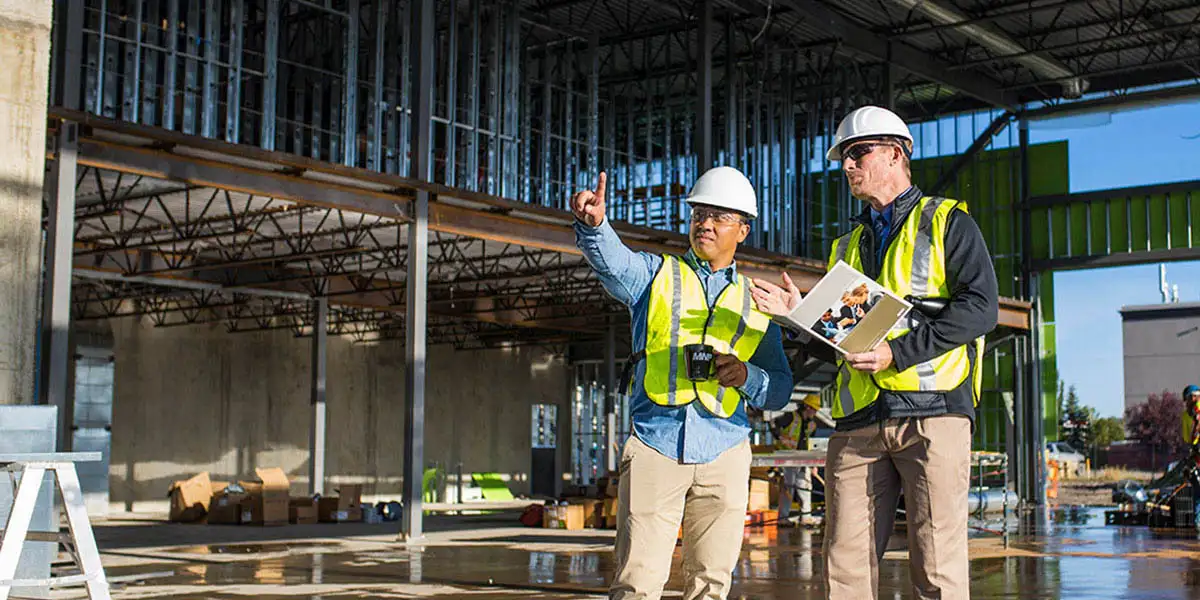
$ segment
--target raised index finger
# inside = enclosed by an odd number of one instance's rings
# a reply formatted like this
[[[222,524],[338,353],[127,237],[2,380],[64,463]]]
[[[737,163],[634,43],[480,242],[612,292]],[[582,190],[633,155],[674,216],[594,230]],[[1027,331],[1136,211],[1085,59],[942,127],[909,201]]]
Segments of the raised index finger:
[[[602,171],[599,175],[599,180],[595,192],[595,194],[600,201],[605,201],[606,183],[606,173]]]

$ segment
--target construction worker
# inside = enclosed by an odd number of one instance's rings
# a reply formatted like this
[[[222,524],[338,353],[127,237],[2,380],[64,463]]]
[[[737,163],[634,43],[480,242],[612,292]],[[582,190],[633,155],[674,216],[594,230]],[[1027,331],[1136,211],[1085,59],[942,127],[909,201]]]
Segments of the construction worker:
[[[833,359],[838,366],[837,393],[831,410],[837,427],[829,442],[826,470],[826,582],[830,599],[878,598],[879,565],[893,527],[898,495],[903,489],[906,507],[913,593],[915,598],[969,598],[967,522],[971,439],[981,383],[983,336],[994,328],[998,314],[997,282],[992,262],[979,228],[962,202],[927,196],[911,182],[910,164],[913,138],[903,119],[887,109],[869,106],[853,110],[839,125],[826,158],[840,161],[852,194],[867,204],[846,233],[832,242],[829,267],[842,260],[900,296],[945,299],[945,307],[929,316],[919,311],[890,330],[886,339],[873,350],[839,357],[815,343],[809,346],[810,354]],[[787,317],[799,302],[800,290],[786,277],[782,286],[756,280],[755,298],[760,309],[777,316],[806,338],[809,324]]]
[[[1195,424],[1200,415],[1200,386],[1194,385],[1187,385],[1183,391],[1182,396],[1184,404],[1184,409],[1182,417],[1182,432],[1185,445],[1190,449],[1197,444],[1200,440],[1194,438],[1195,428]],[[1196,512],[1200,515],[1200,510]]]
[[[779,327],[752,305],[749,280],[738,272],[734,252],[749,232],[749,220],[757,217],[757,201],[750,180],[734,168],[718,167],[705,172],[695,183],[687,199],[690,208],[690,250],[683,256],[634,252],[623,244],[605,214],[606,174],[601,172],[596,189],[578,192],[572,199],[577,245],[610,295],[630,308],[633,354],[627,362],[621,390],[628,392],[632,434],[621,451],[615,573],[609,593],[613,599],[659,598],[669,575],[671,560],[681,522],[686,599],[724,599],[729,591],[732,570],[739,555],[748,500],[751,454],[746,403],[758,409],[779,410],[788,403],[793,382]]]
[[[815,428],[814,418],[821,405],[820,398],[815,394],[809,394],[804,399],[798,411],[786,413],[772,421],[772,427],[776,440],[776,448],[786,450],[807,450],[809,433]],[[812,469],[808,467],[782,467],[783,480],[778,498],[778,524],[784,526],[791,526],[790,515],[793,498],[799,499],[800,508],[800,525],[811,525],[815,523],[812,517]]]

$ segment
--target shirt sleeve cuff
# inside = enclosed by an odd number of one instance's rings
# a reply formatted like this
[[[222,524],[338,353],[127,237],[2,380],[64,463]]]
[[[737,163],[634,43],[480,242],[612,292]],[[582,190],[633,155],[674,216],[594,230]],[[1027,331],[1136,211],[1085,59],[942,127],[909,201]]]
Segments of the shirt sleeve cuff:
[[[746,382],[737,390],[744,396],[748,403],[757,408],[762,407],[766,389],[769,383],[769,374],[761,368],[755,365],[749,363],[745,363],[747,370]]]

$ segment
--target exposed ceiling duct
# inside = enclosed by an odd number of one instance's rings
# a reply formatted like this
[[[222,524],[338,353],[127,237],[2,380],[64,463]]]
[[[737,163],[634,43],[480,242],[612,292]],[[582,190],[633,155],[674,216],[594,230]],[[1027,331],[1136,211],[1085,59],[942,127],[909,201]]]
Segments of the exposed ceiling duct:
[[[970,17],[955,9],[927,0],[891,0],[897,5],[920,12],[939,25],[950,26],[977,43],[1003,56],[1013,55],[1012,60],[1023,65],[1040,77],[1054,81],[1062,85],[1062,96],[1069,98],[1078,98],[1088,89],[1088,81],[1077,75],[1060,62],[1051,58],[1029,53],[1027,49],[1007,36],[979,24],[969,24]]]

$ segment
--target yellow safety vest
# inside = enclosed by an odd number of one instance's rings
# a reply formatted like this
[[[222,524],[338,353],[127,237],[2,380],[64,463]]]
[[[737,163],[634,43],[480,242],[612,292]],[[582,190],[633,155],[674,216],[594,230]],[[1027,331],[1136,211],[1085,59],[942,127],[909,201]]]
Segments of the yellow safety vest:
[[[966,205],[959,201],[924,196],[913,209],[899,229],[893,232],[894,240],[885,254],[877,282],[902,297],[908,296],[949,298],[951,291],[946,277],[944,236],[949,219],[954,210],[968,211]],[[975,357],[972,361],[964,344],[930,360],[913,366],[901,372],[892,366],[874,375],[850,368],[846,361],[840,361],[837,380],[838,398],[832,409],[833,418],[842,418],[873,404],[882,389],[895,392],[949,392],[960,386],[969,375],[973,375],[973,401],[977,406],[981,389],[984,337],[974,339]],[[860,224],[849,233],[834,240],[830,256],[829,269],[840,260],[860,271],[864,271],[860,248],[860,242],[865,226]],[[896,326],[886,336],[887,341],[909,333],[909,327]],[[922,316],[914,315],[905,321],[911,324]]]
[[[781,433],[776,442],[777,448],[794,450],[799,448],[799,443],[804,434],[804,428],[806,424],[803,419],[798,416],[800,415],[795,415],[792,421]]]
[[[719,353],[736,355],[741,361],[748,361],[758,347],[770,323],[770,317],[756,309],[750,294],[750,283],[740,275],[720,292],[714,305],[710,310],[704,286],[700,278],[681,257],[666,255],[652,283],[646,332],[644,389],[650,400],[662,406],[684,406],[698,399],[707,410],[718,417],[727,418],[735,413],[741,400],[739,392],[722,387],[715,378],[701,382],[691,382],[687,376],[684,346],[691,344],[709,344]]]

